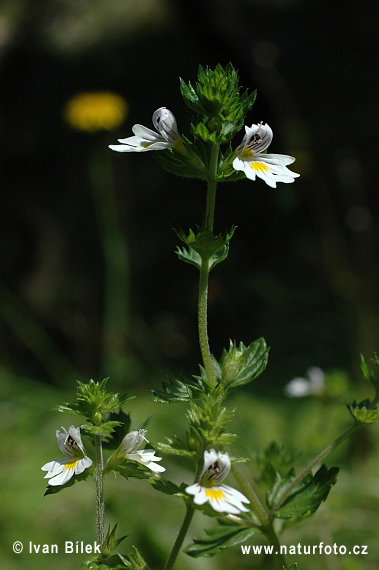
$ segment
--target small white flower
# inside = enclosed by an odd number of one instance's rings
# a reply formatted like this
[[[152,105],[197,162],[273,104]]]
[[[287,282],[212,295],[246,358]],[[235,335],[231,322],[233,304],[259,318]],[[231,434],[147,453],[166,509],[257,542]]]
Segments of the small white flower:
[[[302,397],[310,395],[317,394],[323,392],[325,384],[325,379],[324,372],[318,367],[312,367],[307,370],[306,374],[306,378],[296,378],[292,380],[287,384],[285,388],[285,392],[288,396],[293,397]]]
[[[49,479],[48,483],[53,486],[62,485],[66,483],[75,474],[79,474],[92,465],[92,460],[86,456],[82,442],[80,433],[80,429],[71,425],[68,432],[62,426],[61,431],[57,430],[56,433],[58,447],[66,457],[47,463],[40,469],[48,473],[43,477]]]
[[[152,119],[154,126],[158,132],[155,132],[138,123],[131,128],[135,136],[123,139],[119,139],[120,145],[109,145],[109,148],[118,152],[141,152],[153,150],[162,150],[168,148],[180,148],[183,144],[177,128],[176,120],[173,114],[166,107],[162,107],[154,112]]]
[[[147,430],[141,429],[138,431],[133,431],[128,433],[124,438],[120,446],[119,454],[124,456],[126,458],[137,462],[145,466],[155,473],[164,472],[165,468],[159,465],[155,463],[162,460],[160,457],[155,457],[155,452],[153,449],[137,450],[142,445],[144,441],[149,442],[145,437]]]
[[[277,182],[291,183],[300,175],[291,171],[286,167],[295,161],[294,157],[278,154],[268,154],[264,153],[272,141],[273,137],[273,133],[270,127],[266,124],[254,124],[250,127],[245,126],[246,133],[241,143],[237,149],[237,156],[233,162],[233,168],[238,171],[243,171],[248,178],[254,181],[257,176],[270,186],[275,188]]]
[[[213,449],[204,452],[204,465],[199,482],[187,487],[186,492],[194,496],[193,502],[197,505],[202,505],[208,502],[214,510],[221,513],[238,514],[241,512],[247,512],[248,510],[242,503],[251,503],[244,495],[235,489],[221,483],[229,473],[231,466],[229,455],[226,453],[217,452]]]

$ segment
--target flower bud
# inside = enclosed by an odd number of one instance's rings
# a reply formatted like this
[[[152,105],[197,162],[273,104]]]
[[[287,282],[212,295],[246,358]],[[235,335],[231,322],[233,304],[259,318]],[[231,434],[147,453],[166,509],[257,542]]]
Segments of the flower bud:
[[[203,454],[203,441],[198,431],[192,426],[190,426],[190,430],[186,432],[187,443],[189,451],[194,451],[199,454]]]
[[[241,342],[239,347],[237,348],[235,342],[230,341],[229,351],[227,352],[222,364],[222,377],[223,383],[227,385],[235,379],[243,367],[244,365],[244,361],[243,357],[245,348]]]
[[[126,454],[132,453],[138,449],[142,445],[143,441],[149,442],[145,437],[147,430],[141,429],[137,431],[132,431],[127,434],[123,439],[120,446],[119,450],[121,455]]]
[[[99,412],[95,412],[92,417],[92,423],[96,426],[100,426],[102,422],[102,414]]]

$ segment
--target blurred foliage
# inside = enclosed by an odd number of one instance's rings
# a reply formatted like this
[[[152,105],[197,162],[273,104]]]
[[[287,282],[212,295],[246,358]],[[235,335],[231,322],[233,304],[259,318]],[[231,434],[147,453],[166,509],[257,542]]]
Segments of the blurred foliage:
[[[250,122],[267,121],[275,131],[272,151],[295,155],[300,179],[290,188],[267,189],[263,183],[222,184],[217,197],[216,231],[237,225],[227,261],[212,272],[209,295],[210,339],[216,359],[234,338],[247,344],[263,335],[271,347],[269,366],[247,395],[235,399],[239,410],[232,432],[244,434],[236,445],[242,455],[258,454],[275,439],[293,454],[301,447],[309,457],[336,436],[347,420],[343,401],[359,397],[358,353],[370,357],[378,347],[377,226],[378,202],[376,186],[377,100],[372,84],[377,37],[377,6],[348,8],[322,0],[191,0],[3,0],[0,6],[0,184],[0,312],[1,416],[3,430],[0,525],[3,533],[0,568],[77,568],[81,558],[14,555],[10,546],[17,539],[60,544],[65,540],[94,540],[92,490],[79,484],[69,491],[44,499],[41,465],[55,456],[54,430],[61,425],[62,416],[46,411],[59,401],[71,401],[76,380],[109,376],[114,391],[138,391],[140,395],[129,407],[141,423],[152,412],[157,441],[171,435],[182,419],[181,405],[171,409],[145,401],[148,390],[159,387],[167,375],[194,374],[199,360],[196,324],[196,271],[177,261],[174,251],[178,241],[172,227],[192,227],[201,220],[206,195],[200,182],[171,178],[151,156],[111,156],[106,145],[128,135],[134,123],[149,124],[153,111],[164,104],[173,111],[184,134],[190,129],[191,115],[180,98],[179,77],[194,83],[198,66],[233,63],[240,72],[242,87],[259,91]],[[343,464],[339,482],[314,519],[303,523],[302,543],[368,544],[369,557],[339,557],[341,570],[375,570],[379,564],[376,536],[378,505],[377,425],[370,432],[366,427],[333,456],[333,464]],[[145,554],[152,568],[159,568],[182,517],[175,502],[137,481],[128,481],[128,512],[136,513],[133,528],[120,528]],[[130,112],[124,124],[112,133],[91,135],[71,130],[63,120],[65,105],[74,94],[95,91],[115,92],[126,99]],[[284,400],[283,387],[292,378],[303,374],[309,366],[319,366],[336,380],[331,398]],[[237,548],[211,561],[183,559],[183,569],[209,570],[233,567],[251,568],[252,557],[242,557]],[[104,193],[101,199],[116,206],[117,235],[108,236],[98,215],[99,199],[92,185],[96,165]],[[117,478],[107,493],[110,519],[124,521],[125,481]],[[190,536],[202,536],[206,521],[198,516]],[[182,470],[178,482],[190,477],[184,458],[171,465]],[[296,528],[285,531],[286,544],[299,542]],[[114,295],[123,301],[120,326],[116,307],[109,304]],[[113,259],[105,258],[104,237],[112,239]],[[312,570],[327,566],[327,558],[312,558]],[[356,378],[350,393],[346,394],[346,377]],[[110,268],[123,278],[109,282]],[[255,559],[253,563],[268,570],[268,561]],[[164,513],[167,525],[153,525]],[[298,567],[307,567],[306,556]]]

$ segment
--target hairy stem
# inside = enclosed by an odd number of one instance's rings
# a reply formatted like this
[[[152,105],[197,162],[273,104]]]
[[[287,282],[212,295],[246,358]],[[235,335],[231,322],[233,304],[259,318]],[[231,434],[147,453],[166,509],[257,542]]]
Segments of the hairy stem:
[[[209,263],[208,259],[202,259],[202,262],[200,272],[199,291],[198,310],[198,328],[200,348],[205,369],[209,383],[213,386],[217,386],[217,382],[213,368],[208,338],[207,315],[208,285],[209,267]]]
[[[169,570],[172,568],[179,553],[184,540],[193,517],[195,510],[189,503],[186,508],[186,513],[181,527],[173,547],[164,569],[165,570]]]
[[[98,543],[102,545],[105,537],[104,532],[104,509],[103,486],[103,458],[101,436],[99,435],[95,435],[95,451],[96,455],[95,476],[96,502],[96,519],[97,531]]]
[[[269,519],[268,514],[264,508],[259,498],[241,470],[237,464],[232,464],[231,470],[236,480],[246,496],[249,500],[251,504],[253,512],[258,516],[262,526],[269,524]],[[228,449],[229,455],[230,453]]]
[[[287,570],[288,566],[285,556],[281,553],[281,546],[276,533],[275,532],[272,522],[261,528],[262,533],[265,535],[268,541],[273,547],[273,555],[277,562],[279,570]]]
[[[206,213],[205,220],[205,226],[209,231],[213,232],[214,221],[215,205],[217,182],[216,180],[218,164],[219,145],[213,143],[210,162],[210,168],[208,184],[207,193]]]

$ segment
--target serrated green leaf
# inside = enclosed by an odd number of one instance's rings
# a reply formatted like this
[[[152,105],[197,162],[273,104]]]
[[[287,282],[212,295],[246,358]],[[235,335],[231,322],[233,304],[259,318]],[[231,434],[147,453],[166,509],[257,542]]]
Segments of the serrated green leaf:
[[[163,443],[159,442],[156,445],[158,450],[164,454],[180,456],[192,457],[196,457],[196,452],[192,450],[188,449],[187,443],[175,435],[174,438],[166,438],[167,443]]]
[[[272,442],[269,446],[265,448],[263,452],[257,453],[254,458],[256,464],[260,472],[259,482],[264,488],[268,489],[273,487],[278,472],[283,477],[288,471],[292,464],[293,465],[297,458],[298,454],[291,453],[285,450],[283,445],[280,447],[276,442]]]
[[[165,494],[172,496],[176,496],[182,498],[186,498],[189,496],[185,494],[184,490],[187,484],[183,483],[180,487],[170,481],[166,480],[159,479],[155,479],[151,481],[151,485],[157,490]]]
[[[155,475],[152,472],[146,468],[141,467],[140,465],[132,462],[126,462],[119,464],[116,468],[111,470],[113,473],[118,473],[126,479],[132,478],[143,479],[149,479]]]
[[[329,469],[323,464],[315,475],[310,474],[297,484],[281,506],[274,511],[275,518],[300,520],[311,516],[326,499],[332,486],[336,483],[339,469],[334,467]],[[272,488],[266,495],[266,501],[269,508],[274,509],[296,478],[295,472],[292,468],[284,478],[278,474],[275,482]]]
[[[191,248],[185,249],[187,248],[181,248],[177,247],[176,253],[178,256],[180,260],[193,265],[199,269],[200,271],[201,265],[202,263],[200,254],[193,249]]]
[[[167,382],[162,382],[162,391],[152,390],[155,396],[154,400],[159,403],[168,403],[184,401],[191,401],[206,396],[208,392],[204,383],[201,378],[194,377],[194,380],[190,379],[188,380],[183,378],[179,379],[169,377]]]
[[[366,399],[357,404],[356,401],[354,401],[346,406],[356,422],[360,424],[371,424],[379,421],[379,411],[370,399]]]
[[[218,554],[228,548],[232,547],[245,541],[254,535],[256,531],[251,527],[242,526],[238,524],[229,524],[210,529],[205,530],[206,536],[199,538],[194,538],[194,542],[183,550],[189,555],[196,558],[201,556],[210,557]]]
[[[100,435],[106,437],[110,435],[114,432],[117,427],[121,426],[121,422],[117,421],[108,421],[103,423],[99,426],[95,426],[87,424],[80,425],[80,430],[87,432],[87,434],[96,435]]]
[[[87,566],[87,570],[122,570],[126,568],[130,570],[147,570],[148,567],[136,547],[132,547],[134,548],[125,555],[117,554],[105,558],[102,556],[94,556],[84,562],[80,567]]]
[[[117,522],[112,529],[112,531],[110,525],[108,525],[108,529],[104,541],[101,546],[101,552],[103,557],[108,557],[118,546],[127,536],[127,535],[120,537],[116,538]]]
[[[229,393],[241,387],[255,379],[263,372],[267,365],[269,350],[264,339],[260,338],[247,347],[241,342],[238,347],[231,343],[228,353],[225,351],[221,359],[222,381],[225,385],[225,392]]]

